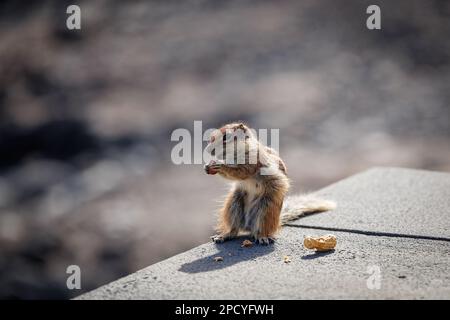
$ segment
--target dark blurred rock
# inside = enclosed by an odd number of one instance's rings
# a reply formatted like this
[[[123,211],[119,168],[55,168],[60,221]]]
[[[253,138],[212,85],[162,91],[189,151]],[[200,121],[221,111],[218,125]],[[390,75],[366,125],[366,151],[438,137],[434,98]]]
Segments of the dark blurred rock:
[[[77,156],[83,153],[94,153],[99,151],[99,145],[97,139],[89,131],[84,123],[74,120],[62,120],[60,121],[52,121],[36,128],[20,128],[16,126],[6,126],[0,127],[0,150],[9,150],[0,158],[0,170],[4,170],[13,166],[20,165],[25,158],[32,157],[40,157],[60,160],[61,161],[70,161]]]

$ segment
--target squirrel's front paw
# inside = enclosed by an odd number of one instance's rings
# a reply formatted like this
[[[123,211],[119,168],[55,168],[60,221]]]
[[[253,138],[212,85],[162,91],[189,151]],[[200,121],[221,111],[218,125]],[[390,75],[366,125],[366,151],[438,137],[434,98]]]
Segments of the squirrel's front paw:
[[[211,237],[211,240],[215,243],[222,243],[227,239],[222,235],[215,235]]]
[[[223,164],[222,162],[214,160],[212,160],[208,163],[210,164],[205,165],[204,168],[205,172],[210,175],[214,175],[218,173],[220,170]]]

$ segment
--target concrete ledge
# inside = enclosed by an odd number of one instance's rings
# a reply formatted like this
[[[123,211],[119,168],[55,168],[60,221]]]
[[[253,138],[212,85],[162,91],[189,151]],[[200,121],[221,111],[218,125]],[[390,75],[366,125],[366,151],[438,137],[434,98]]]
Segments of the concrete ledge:
[[[158,263],[78,297],[78,299],[335,299],[345,298],[368,299],[450,299],[450,178],[450,174],[397,168],[375,168],[341,181],[317,192],[322,197],[334,200],[339,204],[335,211],[308,216],[293,223],[283,229],[275,245],[266,247],[259,246],[240,248],[241,239],[218,245],[208,243]],[[316,254],[303,248],[304,235],[320,235],[333,232],[338,238],[336,251]],[[291,263],[284,263],[284,256],[290,256]],[[224,257],[222,262],[213,261],[216,256]]]

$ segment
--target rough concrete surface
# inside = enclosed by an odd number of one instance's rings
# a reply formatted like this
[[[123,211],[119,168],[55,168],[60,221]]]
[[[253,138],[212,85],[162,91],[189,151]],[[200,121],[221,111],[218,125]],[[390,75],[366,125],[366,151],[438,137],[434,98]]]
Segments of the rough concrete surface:
[[[292,222],[292,224],[375,232],[379,232],[434,237],[445,237],[450,238],[450,174],[446,173],[396,168],[375,168],[347,178],[318,191],[317,195],[322,198],[335,200],[338,206],[336,210],[321,214],[313,215]]]
[[[81,299],[346,299],[450,299],[450,174],[391,168],[376,168],[346,179],[321,190],[316,194],[339,203],[336,211],[313,215],[299,220],[283,229],[275,245],[241,248],[240,244],[245,237],[219,245],[208,243],[146,268],[79,297]],[[322,235],[327,233],[334,233],[339,241],[335,251],[323,253],[315,253],[303,247],[303,236],[308,235]],[[217,256],[224,257],[222,262],[213,261]],[[285,263],[284,256],[290,256],[291,263]]]

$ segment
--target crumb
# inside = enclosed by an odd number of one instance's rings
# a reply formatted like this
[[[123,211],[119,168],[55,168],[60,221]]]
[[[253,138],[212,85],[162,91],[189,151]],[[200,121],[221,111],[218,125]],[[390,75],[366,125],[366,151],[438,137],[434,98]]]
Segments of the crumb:
[[[253,244],[253,242],[249,240],[247,240],[247,239],[243,241],[241,245],[241,247],[251,247]]]
[[[217,256],[218,257],[214,257],[214,261],[217,262],[222,262],[223,261],[223,257]]]
[[[291,261],[290,257],[288,256],[284,256],[284,263],[290,263]]]

